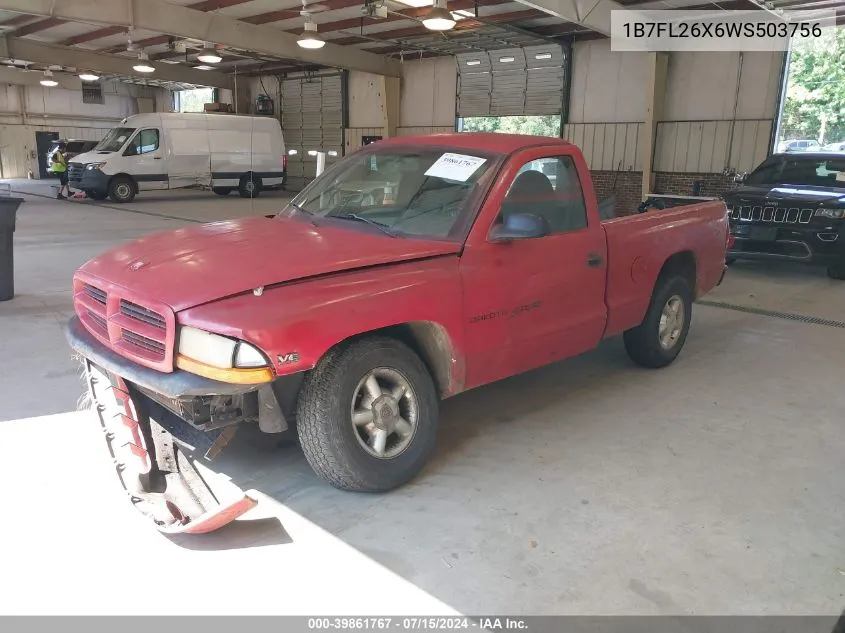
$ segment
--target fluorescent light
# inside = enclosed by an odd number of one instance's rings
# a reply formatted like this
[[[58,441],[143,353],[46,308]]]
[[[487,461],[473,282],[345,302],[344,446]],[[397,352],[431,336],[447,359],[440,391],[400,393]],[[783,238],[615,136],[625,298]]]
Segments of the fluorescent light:
[[[58,86],[58,83],[55,79],[54,81],[52,73],[49,69],[44,71],[44,78],[40,80],[40,85],[47,87],[53,87]]]
[[[204,70],[214,70],[216,69],[212,66],[206,65],[198,65],[194,67],[195,69]]]
[[[299,152],[295,149],[292,149],[288,151],[289,156],[290,155],[297,155],[298,153]]]
[[[301,47],[307,49],[320,49],[325,45],[325,41],[317,34],[317,25],[309,19],[305,22],[303,32],[297,41],[297,44]]]
[[[466,10],[458,10],[454,11],[451,11],[452,16],[457,20],[461,20],[465,18],[474,18],[476,17],[474,13]]]
[[[416,8],[419,8],[427,6],[431,6],[433,0],[393,0],[397,3]]]
[[[514,57],[507,56],[505,57],[501,57],[499,58],[499,62],[504,63],[510,63],[515,61]]]
[[[309,150],[308,153],[309,156],[316,156],[318,152],[315,150]]]
[[[210,64],[214,64],[218,63],[222,60],[222,56],[218,53],[216,49],[212,47],[206,47],[199,52],[197,56],[197,60],[204,63]]]
[[[335,157],[338,156],[338,152],[336,151],[329,151],[328,153],[328,157],[329,156]]]
[[[539,60],[550,59],[552,58],[552,53],[539,53],[535,54],[535,59]]]
[[[480,65],[482,61],[478,60],[468,60],[466,63],[467,66],[473,66]]]
[[[451,29],[455,26],[456,20],[446,8],[446,0],[434,0],[434,7],[422,20],[423,24],[427,29],[435,31],[446,31]]]
[[[78,75],[82,81],[93,82],[98,80],[99,76],[93,73],[87,72],[83,72]]]
[[[141,73],[152,73],[156,69],[149,64],[149,59],[148,55],[144,52],[140,52],[138,56],[138,63],[132,67],[134,70]]]

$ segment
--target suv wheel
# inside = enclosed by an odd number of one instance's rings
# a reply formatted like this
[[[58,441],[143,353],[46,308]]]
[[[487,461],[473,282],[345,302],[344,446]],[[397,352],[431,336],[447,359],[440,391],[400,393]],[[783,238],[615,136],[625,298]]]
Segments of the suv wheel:
[[[347,490],[373,492],[386,491],[401,486],[420,472],[434,448],[438,418],[438,397],[433,380],[422,360],[403,343],[387,337],[371,337],[339,346],[328,353],[306,378],[298,398],[296,420],[300,442],[307,460],[315,472],[335,487]]]

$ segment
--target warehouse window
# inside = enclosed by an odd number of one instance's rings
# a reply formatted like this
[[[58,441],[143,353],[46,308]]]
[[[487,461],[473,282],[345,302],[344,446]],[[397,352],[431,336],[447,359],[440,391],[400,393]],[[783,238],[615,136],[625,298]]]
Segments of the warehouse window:
[[[102,84],[98,82],[82,82],[82,101],[86,104],[90,104],[105,105],[102,87]]]
[[[181,90],[173,92],[173,109],[177,112],[203,112],[205,104],[214,102],[214,88],[198,88],[194,89]]]
[[[465,132],[490,132],[522,134],[552,137],[560,137],[561,127],[561,115],[539,115],[533,116],[467,117],[458,120],[458,131]]]

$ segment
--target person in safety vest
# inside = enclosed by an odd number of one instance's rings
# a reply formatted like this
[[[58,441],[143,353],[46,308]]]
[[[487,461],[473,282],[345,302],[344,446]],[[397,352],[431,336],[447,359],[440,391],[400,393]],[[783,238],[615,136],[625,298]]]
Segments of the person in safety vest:
[[[67,159],[65,155],[65,146],[60,144],[51,156],[51,169],[54,174],[58,176],[60,183],[57,199],[66,199],[71,197],[72,193],[70,190],[68,182],[68,166]],[[65,190],[67,195],[62,195]]]

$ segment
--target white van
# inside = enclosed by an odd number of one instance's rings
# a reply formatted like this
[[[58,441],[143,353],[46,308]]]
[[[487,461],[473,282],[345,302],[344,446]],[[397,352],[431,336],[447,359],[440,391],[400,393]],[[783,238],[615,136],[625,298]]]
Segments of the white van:
[[[102,200],[108,197],[115,202],[131,202],[139,191],[175,189],[200,185],[211,187],[216,194],[227,195],[236,188],[243,197],[255,198],[265,187],[284,187],[286,180],[286,156],[280,123],[274,118],[224,114],[186,113],[153,113],[129,116],[109,132],[93,150],[76,156],[69,164],[69,181],[72,188],[83,190],[91,199]]]

